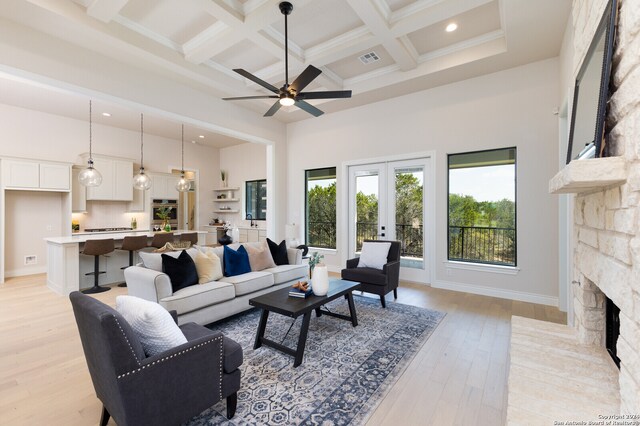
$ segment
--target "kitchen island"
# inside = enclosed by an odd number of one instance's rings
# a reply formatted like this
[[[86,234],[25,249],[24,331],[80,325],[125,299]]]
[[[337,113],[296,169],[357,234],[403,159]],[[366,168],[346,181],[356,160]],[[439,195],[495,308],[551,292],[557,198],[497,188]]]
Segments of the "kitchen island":
[[[127,232],[104,232],[82,233],[66,236],[45,238],[47,246],[47,286],[53,291],[62,295],[67,295],[71,292],[91,287],[93,283],[93,276],[84,274],[93,271],[94,257],[90,256],[80,255],[86,241],[92,239],[114,238],[117,248],[126,236],[135,236],[146,235],[150,243],[156,232],[148,231],[129,231]],[[128,251],[117,250],[105,256],[101,256],[99,269],[107,272],[100,275],[100,286],[124,282],[124,275],[121,267],[128,265]],[[177,237],[183,233],[198,232],[198,244],[205,244],[205,237],[207,233],[203,231],[179,230],[172,233]]]

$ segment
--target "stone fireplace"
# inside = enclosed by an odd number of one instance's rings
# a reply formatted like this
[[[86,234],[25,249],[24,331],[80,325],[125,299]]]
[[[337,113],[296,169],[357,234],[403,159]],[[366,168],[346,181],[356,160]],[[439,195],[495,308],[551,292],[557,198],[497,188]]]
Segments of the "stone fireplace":
[[[613,163],[599,159],[586,161],[602,162],[603,174],[625,172],[623,183],[601,189],[593,189],[577,194],[574,205],[574,269],[572,286],[574,298],[574,323],[582,344],[605,347],[605,309],[607,296],[620,310],[620,333],[616,347],[620,363],[619,381],[620,393],[620,413],[640,414],[640,113],[640,9],[636,0],[619,0],[618,29],[612,74],[613,87],[606,124],[610,130],[608,141],[610,153],[620,159]],[[573,18],[574,70],[577,71],[607,2],[603,0],[573,0]]]

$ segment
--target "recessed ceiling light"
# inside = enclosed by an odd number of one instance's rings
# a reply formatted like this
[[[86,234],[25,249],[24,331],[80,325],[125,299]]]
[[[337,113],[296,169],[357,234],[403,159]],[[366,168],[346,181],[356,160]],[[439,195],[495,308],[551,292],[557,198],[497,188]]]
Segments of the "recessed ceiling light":
[[[199,138],[204,139],[205,136],[203,135],[199,135]]]
[[[111,114],[107,112],[103,112],[102,115],[106,117],[111,117]]]
[[[458,27],[459,26],[455,23],[451,23],[447,25],[446,30],[447,32],[451,32],[455,31]]]

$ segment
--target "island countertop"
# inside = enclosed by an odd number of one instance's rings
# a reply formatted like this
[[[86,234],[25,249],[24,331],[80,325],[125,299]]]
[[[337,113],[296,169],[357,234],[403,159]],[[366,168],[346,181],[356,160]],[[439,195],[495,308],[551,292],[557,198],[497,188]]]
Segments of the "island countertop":
[[[69,236],[52,237],[44,238],[47,243],[60,244],[58,245],[71,244],[76,244],[83,243],[89,240],[112,238],[115,240],[122,240],[127,236],[136,236],[145,235],[151,238],[157,233],[165,233],[161,231],[156,232],[147,230],[142,230],[140,231],[110,232],[80,233]],[[203,237],[208,233],[206,231],[186,230],[175,230],[177,231],[172,231],[173,235],[178,236],[184,233],[197,233]]]

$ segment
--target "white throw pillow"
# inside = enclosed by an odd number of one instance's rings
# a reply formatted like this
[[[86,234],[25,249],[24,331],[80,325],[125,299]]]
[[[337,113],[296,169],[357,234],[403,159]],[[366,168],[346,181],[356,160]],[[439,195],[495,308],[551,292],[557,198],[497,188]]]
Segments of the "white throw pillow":
[[[211,249],[206,251],[200,251],[193,257],[199,279],[199,284],[204,284],[209,282],[218,280],[223,277],[222,266],[219,258]]]
[[[121,295],[116,297],[116,309],[125,319],[130,325],[134,332],[137,336],[145,352],[149,356],[157,355],[182,344],[187,343],[187,340],[169,312],[157,303],[132,296]]]
[[[138,253],[140,257],[145,268],[154,270],[159,272],[163,272],[162,263],[162,254],[164,254],[177,258],[183,250],[178,250],[176,251],[170,251],[163,253],[159,253],[140,251]],[[186,250],[193,259],[198,251],[197,248],[192,247]]]
[[[384,265],[387,263],[387,258],[391,244],[388,242],[363,242],[361,253],[357,267],[368,267],[382,270]]]

